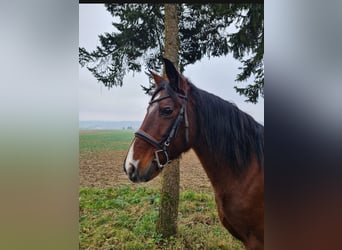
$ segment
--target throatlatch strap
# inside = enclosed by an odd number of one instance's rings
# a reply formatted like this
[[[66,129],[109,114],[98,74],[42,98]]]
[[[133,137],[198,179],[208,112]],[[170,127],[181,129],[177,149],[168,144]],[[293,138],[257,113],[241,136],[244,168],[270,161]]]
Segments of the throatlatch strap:
[[[186,144],[190,143],[189,142],[189,127],[188,118],[186,110],[185,109],[184,117],[185,115],[184,119],[185,117],[185,132]]]

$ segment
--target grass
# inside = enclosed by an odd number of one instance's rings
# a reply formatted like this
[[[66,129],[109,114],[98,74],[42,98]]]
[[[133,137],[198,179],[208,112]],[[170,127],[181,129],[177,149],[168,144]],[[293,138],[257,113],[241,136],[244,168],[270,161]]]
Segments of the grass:
[[[102,130],[100,131],[81,131],[79,139],[79,146],[80,150],[88,150],[97,151],[105,149],[118,150],[127,150],[134,136],[134,130]]]
[[[160,195],[159,190],[145,187],[122,186],[113,188],[81,188],[79,192],[79,249],[122,249],[126,250],[143,249],[164,249],[168,250],[187,249],[228,249],[232,250],[243,249],[242,244],[233,238],[221,224],[218,219],[213,193],[197,193],[191,190],[184,191],[180,193],[178,224],[178,232],[176,236],[166,239],[156,233],[155,229],[160,201]],[[92,151],[101,156],[104,152],[110,152],[114,150],[127,150],[134,135],[133,131],[127,130],[110,130],[106,131],[80,131],[80,152],[85,153]]]
[[[181,192],[180,197],[178,227],[178,234],[166,240],[156,233],[155,228],[156,221],[158,217],[158,211],[160,195],[158,190],[145,187],[141,187],[135,188],[127,186],[103,189],[87,188],[81,188],[79,196],[80,212],[80,249],[214,249],[243,249],[242,244],[233,238],[220,223],[218,219],[214,198],[212,194],[200,193],[196,193],[192,191],[187,191]]]

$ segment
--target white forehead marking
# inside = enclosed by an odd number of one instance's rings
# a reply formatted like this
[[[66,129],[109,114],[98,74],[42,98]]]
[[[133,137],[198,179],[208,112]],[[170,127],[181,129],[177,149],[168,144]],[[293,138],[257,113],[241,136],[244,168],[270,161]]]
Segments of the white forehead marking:
[[[151,106],[148,111],[148,114],[153,111],[158,107],[158,104],[159,103],[155,102],[151,104]],[[160,97],[160,93],[158,93],[154,98],[152,101],[158,99]]]
[[[134,149],[133,151],[134,146],[135,140],[134,140],[131,145],[125,162],[125,168],[128,173],[129,167],[130,169],[130,164],[134,165],[137,169],[139,161],[140,160],[134,160]]]

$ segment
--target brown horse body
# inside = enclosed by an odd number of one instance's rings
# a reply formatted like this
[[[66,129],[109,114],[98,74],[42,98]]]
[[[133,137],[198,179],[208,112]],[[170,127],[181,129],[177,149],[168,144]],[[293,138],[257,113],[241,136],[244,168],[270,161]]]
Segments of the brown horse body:
[[[217,207],[220,220],[224,226],[233,236],[242,241],[247,249],[263,250],[264,240],[264,178],[263,155],[263,126],[254,121],[254,119],[230,103],[225,101],[218,97],[197,88],[178,73],[171,62],[164,58],[167,80],[151,72],[156,84],[156,90],[152,98],[145,118],[132,143],[124,163],[124,170],[133,182],[149,181],[159,174],[167,163],[192,147],[200,160],[214,188]]]
[[[202,164],[211,182],[215,192],[215,199],[220,220],[226,229],[235,237],[243,242],[247,249],[263,249],[264,235],[264,205],[263,201],[264,197],[264,177],[263,169],[260,169],[256,161],[254,160],[246,171],[238,177],[235,176],[230,169],[225,166],[213,166],[210,159],[206,156],[202,157],[201,151],[193,147]]]

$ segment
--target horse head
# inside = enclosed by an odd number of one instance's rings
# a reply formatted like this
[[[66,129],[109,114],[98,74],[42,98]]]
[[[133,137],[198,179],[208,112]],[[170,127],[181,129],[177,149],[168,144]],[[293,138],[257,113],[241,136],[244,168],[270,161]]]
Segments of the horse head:
[[[131,144],[124,162],[124,171],[132,182],[145,182],[150,180],[157,176],[168,163],[190,148],[191,142],[191,138],[189,138],[188,103],[188,90],[189,86],[186,79],[181,75],[169,60],[164,58],[165,70],[167,79],[151,71],[150,72],[154,80],[155,86],[155,90],[149,103],[145,117]]]

